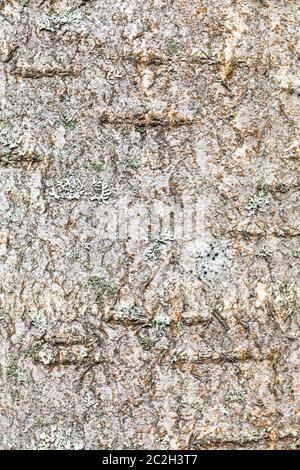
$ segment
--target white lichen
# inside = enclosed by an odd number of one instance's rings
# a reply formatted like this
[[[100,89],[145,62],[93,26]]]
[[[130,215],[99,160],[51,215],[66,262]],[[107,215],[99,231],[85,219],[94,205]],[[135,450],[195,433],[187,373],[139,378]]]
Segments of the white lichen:
[[[169,326],[172,321],[173,320],[169,317],[161,315],[157,315],[153,320],[153,323],[156,327],[160,329],[164,327]]]
[[[92,201],[97,201],[103,203],[107,203],[111,195],[111,191],[106,183],[102,181],[94,181],[92,185],[93,192],[90,197],[91,202]]]
[[[65,199],[70,200],[79,200],[84,194],[84,183],[78,178],[73,175],[69,175],[60,180],[57,180],[54,185],[50,192],[50,197],[51,197],[57,200]]]
[[[41,350],[43,351],[39,351],[38,356],[39,360],[45,365],[49,365],[54,363],[55,359],[55,357],[52,351],[46,350],[47,351]]]
[[[94,407],[96,405],[96,401],[93,392],[89,390],[85,393],[83,398],[84,404],[85,407],[89,409]]]
[[[84,443],[81,441],[74,441],[72,438],[72,429],[68,428],[64,429],[56,425],[52,425],[48,432],[43,431],[37,434],[37,443],[33,441],[33,449],[46,450],[46,449],[61,450],[79,450],[84,448]]]
[[[247,205],[246,208],[250,215],[258,215],[256,214],[261,213],[265,212],[265,205],[269,203],[266,199],[266,195],[264,191],[259,191],[257,195],[256,193],[253,197],[250,197]]]
[[[146,255],[147,258],[151,260],[156,258],[159,255],[163,248],[165,246],[170,242],[174,242],[174,237],[171,235],[167,233],[161,233],[158,238],[151,240],[151,245]]]
[[[82,15],[78,12],[74,10],[70,10],[57,14],[53,14],[42,16],[37,25],[40,30],[46,30],[52,32],[57,32],[62,26],[69,30],[76,30],[80,24],[82,20]]]
[[[47,329],[47,321],[45,317],[40,313],[36,313],[31,315],[31,321],[33,326],[38,329],[42,332],[45,332]]]
[[[119,311],[117,315],[117,320],[122,321],[128,320],[131,321],[138,321],[143,319],[143,317],[138,310],[134,307],[122,307]]]

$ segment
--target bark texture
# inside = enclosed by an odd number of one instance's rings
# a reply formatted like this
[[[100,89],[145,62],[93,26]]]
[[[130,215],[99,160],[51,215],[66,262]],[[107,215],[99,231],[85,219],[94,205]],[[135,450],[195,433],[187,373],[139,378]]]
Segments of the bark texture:
[[[0,445],[2,449],[124,449],[128,448],[177,449],[295,449],[299,444],[299,269],[300,247],[299,197],[300,3],[296,0],[1,0],[0,7]],[[179,232],[178,216],[188,212],[185,228]],[[170,227],[165,228],[165,207],[171,208]]]

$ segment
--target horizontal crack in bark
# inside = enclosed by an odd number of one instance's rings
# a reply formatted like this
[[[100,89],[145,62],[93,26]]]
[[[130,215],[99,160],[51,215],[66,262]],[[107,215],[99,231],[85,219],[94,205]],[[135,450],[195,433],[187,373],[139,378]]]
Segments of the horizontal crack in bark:
[[[66,76],[79,76],[82,70],[72,67],[65,69],[56,68],[42,69],[17,67],[9,72],[13,75],[19,76],[23,78],[37,79],[44,78],[49,78],[59,76],[61,77]]]

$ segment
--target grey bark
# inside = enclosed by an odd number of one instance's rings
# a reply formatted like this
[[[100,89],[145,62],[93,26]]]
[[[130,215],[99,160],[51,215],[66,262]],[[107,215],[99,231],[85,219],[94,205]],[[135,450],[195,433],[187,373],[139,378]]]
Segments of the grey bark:
[[[4,0],[0,2],[0,342],[1,371],[0,392],[0,445],[2,449],[123,449],[127,448],[178,449],[295,449],[299,444],[299,155],[299,110],[300,76],[299,0],[264,0],[127,0],[121,1],[95,0]],[[168,227],[162,210],[170,209],[177,228],[180,213],[188,213],[189,233]],[[121,205],[128,209],[128,215],[120,217]]]

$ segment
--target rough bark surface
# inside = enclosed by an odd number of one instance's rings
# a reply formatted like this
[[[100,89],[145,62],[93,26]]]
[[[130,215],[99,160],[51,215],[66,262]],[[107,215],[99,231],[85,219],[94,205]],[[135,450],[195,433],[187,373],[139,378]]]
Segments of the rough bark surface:
[[[1,0],[0,5],[0,342],[1,373],[0,392],[0,444],[2,449],[123,449],[127,448],[178,449],[282,449],[295,449],[299,442],[299,266],[300,250],[299,195],[300,5],[298,0],[15,0]],[[173,222],[182,209],[192,208],[191,232],[164,231],[161,207],[172,207]],[[131,223],[131,237],[121,218],[115,224],[114,213],[122,204],[130,211],[125,223]],[[157,219],[161,231],[154,235],[146,223],[148,215]]]

